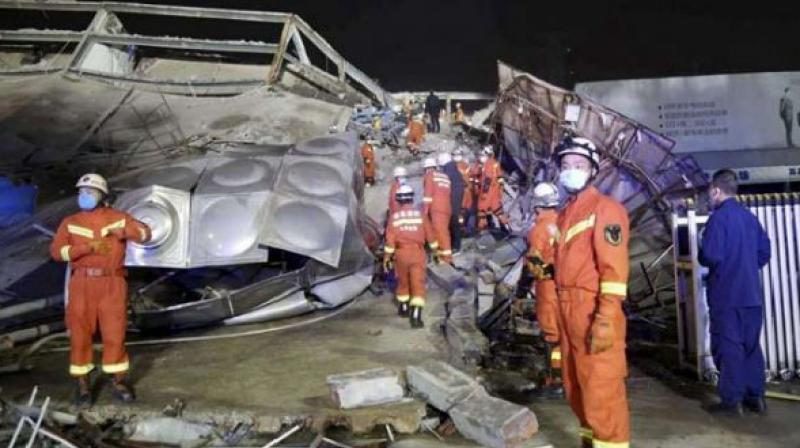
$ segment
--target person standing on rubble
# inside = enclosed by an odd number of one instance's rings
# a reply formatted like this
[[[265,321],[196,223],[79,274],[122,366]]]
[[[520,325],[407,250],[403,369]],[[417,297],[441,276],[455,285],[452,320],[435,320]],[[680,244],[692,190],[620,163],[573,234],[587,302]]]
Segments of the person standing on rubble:
[[[779,115],[783,122],[784,122],[786,145],[790,148],[794,147],[792,135],[793,129],[794,111],[793,102],[790,96],[791,92],[791,88],[785,87],[784,94],[780,99],[779,104]]]
[[[363,143],[361,149],[361,153],[364,166],[364,182],[366,186],[370,187],[374,185],[375,181],[375,174],[377,168],[375,164],[375,155],[374,148],[368,140],[366,136],[361,136]]]
[[[480,196],[483,165],[481,161],[481,157],[474,157],[474,153],[469,171],[469,175],[471,202],[471,206],[466,218],[466,226],[468,234],[472,234],[478,226],[478,200]]]
[[[629,411],[626,395],[625,379],[627,372],[625,348],[626,320],[621,303],[626,297],[629,272],[629,218],[626,210],[619,202],[599,192],[590,182],[599,170],[600,155],[593,142],[587,139],[567,137],[556,149],[556,160],[560,169],[559,182],[569,196],[558,218],[558,236],[555,253],[555,280],[559,302],[563,385],[568,401],[580,424],[580,434],[583,446],[627,448],[630,440]]]
[[[741,416],[744,408],[762,416],[767,410],[764,398],[765,388],[765,365],[760,340],[763,317],[763,300],[759,271],[769,262],[771,255],[770,240],[757,218],[736,200],[738,185],[736,175],[732,170],[724,169],[713,174],[709,190],[709,199],[713,211],[703,231],[699,256],[700,263],[709,268],[707,297],[710,320],[711,349],[714,361],[719,371],[718,391],[721,402],[706,408],[710,413],[725,416]]]
[[[460,125],[465,123],[465,118],[461,103],[457,102],[455,105],[455,109],[456,109],[454,113],[453,122],[456,125]]]
[[[507,227],[508,221],[502,206],[503,184],[503,172],[499,162],[494,157],[494,153],[491,146],[486,146],[479,159],[481,163],[480,189],[478,199],[478,228],[481,230],[488,228],[492,216],[494,216],[502,227]]]
[[[430,118],[430,127],[431,133],[440,133],[440,115],[442,107],[441,105],[441,101],[437,95],[431,90],[425,101],[425,105],[424,109]]]
[[[420,153],[422,142],[424,141],[425,131],[425,126],[422,120],[423,120],[422,114],[416,114],[413,119],[409,123],[406,143],[411,155],[416,157]]]
[[[550,371],[545,381],[545,386],[560,389],[559,379],[561,366],[561,351],[559,345],[560,337],[558,299],[554,277],[555,245],[558,235],[557,223],[559,202],[559,195],[557,187],[553,183],[541,182],[533,190],[533,205],[536,215],[535,222],[528,234],[528,250],[526,254],[528,275],[521,277],[521,283],[527,283],[522,280],[528,278],[533,281],[536,306],[536,317],[548,348]],[[518,289],[518,298],[526,297],[530,284]]]
[[[452,263],[452,254],[451,237],[449,229],[452,212],[451,203],[451,190],[452,186],[449,177],[438,169],[436,160],[427,157],[423,162],[425,172],[423,180],[423,208],[424,214],[430,221],[439,246],[438,257],[441,262]]]
[[[469,163],[464,158],[462,149],[456,149],[453,154],[453,159],[462,178],[463,189],[462,200],[460,207],[460,211],[458,215],[458,221],[462,230],[464,229],[467,217],[472,205],[472,188],[470,180],[470,170]]]
[[[403,185],[397,189],[396,199],[401,205],[400,209],[391,215],[387,228],[383,264],[384,269],[387,273],[394,266],[398,283],[396,291],[396,298],[398,305],[398,314],[402,316],[409,316],[411,328],[420,328],[424,326],[422,319],[422,311],[426,301],[426,283],[427,279],[426,268],[426,256],[425,245],[427,241],[436,261],[438,245],[429,220],[419,209],[414,206],[414,193],[412,187],[408,185]]]
[[[140,243],[149,241],[151,234],[149,227],[123,212],[111,208],[104,202],[109,192],[106,180],[98,174],[85,174],[77,181],[79,212],[64,218],[59,226],[50,248],[51,255],[56,261],[69,262],[71,271],[68,289],[69,299],[66,311],[66,321],[70,336],[70,374],[77,380],[76,404],[80,407],[91,406],[91,387],[89,375],[94,369],[93,358],[93,337],[99,326],[103,344],[102,371],[113,376],[112,393],[119,401],[128,402],[134,401],[134,394],[127,382],[127,373],[129,369],[129,358],[125,348],[125,337],[127,326],[127,294],[126,271],[123,266],[127,240]]]
[[[445,151],[439,154],[437,161],[441,171],[447,176],[450,182],[450,215],[449,228],[450,244],[452,252],[459,252],[461,249],[461,227],[460,212],[463,201],[465,186],[462,175],[455,161],[453,161],[451,155]]]

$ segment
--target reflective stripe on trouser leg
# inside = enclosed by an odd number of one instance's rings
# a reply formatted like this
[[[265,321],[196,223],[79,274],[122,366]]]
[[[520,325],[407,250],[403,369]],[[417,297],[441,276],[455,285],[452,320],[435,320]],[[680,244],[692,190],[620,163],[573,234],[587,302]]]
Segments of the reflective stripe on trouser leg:
[[[397,283],[396,292],[395,290],[396,296],[399,302],[404,303],[408,302],[410,299],[410,280],[409,267],[404,255],[398,255],[395,256],[395,272]]]
[[[593,440],[593,448],[629,448],[630,445],[629,442],[607,442],[596,439]]]
[[[426,289],[426,264],[424,258],[410,265],[410,280],[411,300],[410,305],[413,306],[423,307],[425,305]]]
[[[561,332],[560,344],[562,361],[561,365],[562,381],[567,401],[582,427],[588,428],[588,424],[585,417],[582,396],[577,376],[577,371],[572,346],[579,344],[585,344],[585,341],[572,340],[566,326],[572,303],[568,300],[558,300],[559,309],[558,316],[560,324]]]
[[[627,371],[624,347],[625,343],[625,318],[621,311],[611,319],[615,332],[614,346],[610,350],[596,354],[589,354],[586,342],[589,337],[592,320],[596,307],[598,298],[587,292],[575,289],[560,292],[560,301],[563,310],[565,304],[569,311],[565,316],[564,334],[571,338],[570,367],[574,367],[580,393],[583,414],[586,420],[586,425],[593,430],[595,446],[601,446],[596,443],[627,443],[630,439],[630,424],[625,382]]]
[[[104,373],[116,374],[128,372],[129,364],[128,356],[125,346],[125,339],[127,327],[127,285],[124,277],[106,277],[102,279],[106,289],[106,294],[100,295],[98,307],[98,318],[103,346],[103,369]]]
[[[96,330],[98,297],[90,293],[93,280],[81,276],[71,278],[68,285],[70,298],[66,311],[66,322],[70,337],[70,375],[81,376],[86,374],[94,368],[93,361],[93,336]]]
[[[406,303],[409,302],[410,298],[410,296],[408,295],[397,295],[396,299],[397,297],[398,302],[402,303]]]

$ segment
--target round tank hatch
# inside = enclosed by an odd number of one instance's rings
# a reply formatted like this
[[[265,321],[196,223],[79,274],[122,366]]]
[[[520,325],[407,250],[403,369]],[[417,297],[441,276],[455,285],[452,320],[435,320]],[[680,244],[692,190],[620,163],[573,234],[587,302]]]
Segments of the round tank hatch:
[[[155,248],[161,246],[167,242],[172,234],[177,219],[177,215],[174,209],[168,204],[162,204],[150,200],[135,205],[128,210],[133,217],[145,224],[151,229],[151,238],[148,242],[139,244],[140,246],[148,248]]]
[[[320,137],[297,144],[296,149],[299,152],[310,155],[328,155],[337,154],[348,150],[349,148],[346,143],[339,139],[328,137]]]

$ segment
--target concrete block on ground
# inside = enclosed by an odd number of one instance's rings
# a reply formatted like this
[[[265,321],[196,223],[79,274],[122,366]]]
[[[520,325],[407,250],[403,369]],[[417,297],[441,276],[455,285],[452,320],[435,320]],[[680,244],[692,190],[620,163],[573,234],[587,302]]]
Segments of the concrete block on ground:
[[[488,350],[489,342],[485,335],[477,328],[474,319],[448,319],[445,324],[445,337],[450,348],[450,352],[458,362],[463,362],[467,364],[476,365],[480,362],[483,356]]]
[[[467,281],[464,274],[455,269],[452,265],[446,263],[436,264],[432,263],[428,265],[428,271],[432,280],[440,287],[451,293],[459,288],[463,288],[467,286]]]
[[[486,394],[485,389],[470,376],[446,363],[441,361],[430,361],[420,365],[407,367],[406,374],[408,383],[412,391],[424,399],[432,406],[442,411],[446,412],[457,404],[471,396]]]
[[[451,319],[469,319],[476,320],[476,315],[475,310],[476,292],[474,288],[465,288],[458,290],[448,297],[447,306],[447,317]]]
[[[511,403],[504,400],[486,395],[471,397],[454,406],[450,411],[450,415],[458,431],[464,436],[479,443],[483,446],[495,448],[515,448],[520,447],[538,432],[538,422],[534,413],[528,408]]]
[[[387,368],[378,368],[368,370],[328,376],[326,381],[330,388],[331,397],[336,406],[342,409],[346,409],[391,403],[402,400],[404,396],[404,389],[398,374]]]

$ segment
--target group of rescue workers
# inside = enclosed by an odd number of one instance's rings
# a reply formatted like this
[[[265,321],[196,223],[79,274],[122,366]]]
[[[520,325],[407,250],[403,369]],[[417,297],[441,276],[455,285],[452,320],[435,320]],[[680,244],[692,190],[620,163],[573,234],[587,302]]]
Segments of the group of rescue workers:
[[[568,196],[562,201],[556,185],[544,182],[534,188],[534,205],[537,216],[528,236],[529,244],[527,269],[533,279],[537,316],[546,342],[553,346],[551,362],[562,370],[563,386],[570,404],[581,424],[581,436],[586,446],[625,447],[629,440],[629,419],[624,379],[626,375],[625,342],[626,320],[622,310],[622,301],[627,296],[629,223],[626,208],[589,184],[600,167],[600,155],[592,141],[581,138],[567,138],[558,148],[556,155],[560,170],[559,183]],[[502,206],[503,173],[491,147],[487,147],[470,167],[459,150],[423,161],[424,174],[422,208],[414,207],[414,189],[408,184],[407,171],[402,167],[395,168],[390,196],[383,264],[385,270],[394,269],[397,280],[396,298],[400,315],[409,315],[412,327],[422,327],[422,309],[425,305],[426,261],[426,242],[436,263],[452,263],[453,250],[460,250],[460,232],[470,209],[474,210],[478,229],[483,230],[495,222],[499,228],[509,225]]]
[[[555,149],[559,185],[542,181],[533,188],[534,223],[528,234],[527,268],[536,300],[536,315],[545,340],[551,347],[552,368],[560,368],[564,392],[579,422],[583,446],[627,448],[630,438],[628,405],[624,380],[627,374],[625,347],[626,321],[621,302],[627,297],[629,226],[627,211],[620,203],[598,191],[591,183],[600,168],[600,153],[589,139],[568,137]],[[125,213],[111,208],[106,200],[109,190],[106,180],[97,174],[86,174],[77,181],[79,212],[62,220],[51,245],[52,258],[71,264],[66,320],[70,335],[70,373],[77,381],[76,403],[81,407],[92,404],[93,336],[99,328],[103,342],[102,371],[112,376],[112,394],[124,403],[135,399],[127,378],[129,359],[124,345],[127,322],[127,288],[124,261],[126,241],[146,243],[152,235],[148,226]],[[461,149],[424,160],[422,207],[417,207],[405,167],[394,168],[388,208],[383,263],[385,271],[393,270],[397,280],[395,294],[399,315],[408,317],[413,328],[423,327],[422,311],[426,301],[426,244],[435,263],[451,263],[461,247],[461,233],[472,219],[480,231],[492,225],[505,230],[509,222],[502,209],[503,173],[491,147],[485,147],[476,162],[469,164]],[[721,322],[740,322],[722,327],[712,319],[712,330],[723,328],[727,333],[712,339],[722,374],[720,389],[723,401],[716,411],[741,414],[741,402],[763,413],[763,360],[758,343],[760,314],[756,273],[769,259],[769,241],[755,219],[733,201],[736,176],[726,171],[713,179],[711,191],[713,204],[721,211],[708,224],[701,261],[712,268],[712,273],[744,269],[742,259],[752,260],[738,281],[751,298],[734,308],[721,306],[719,279],[712,293],[711,313],[726,314]],[[375,183],[374,148],[367,141],[362,148],[366,182]],[[720,231],[728,214],[747,224],[733,233]],[[727,248],[741,247],[735,260],[718,256]],[[738,363],[752,363],[746,374],[730,367]],[[518,292],[518,298],[529,293],[530,283]],[[751,330],[741,337],[741,325]]]

